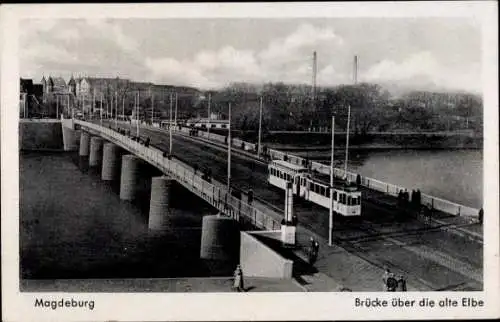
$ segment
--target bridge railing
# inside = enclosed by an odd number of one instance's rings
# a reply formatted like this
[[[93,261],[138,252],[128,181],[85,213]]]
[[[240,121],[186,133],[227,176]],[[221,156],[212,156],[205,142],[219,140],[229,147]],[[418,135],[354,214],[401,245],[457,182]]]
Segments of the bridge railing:
[[[439,211],[453,215],[457,215],[474,217],[478,216],[479,209],[469,207],[440,198],[421,193],[421,203]],[[397,198],[399,191],[412,191],[409,188],[381,181],[373,178],[361,176],[361,185],[373,190],[381,192]],[[306,166],[307,159],[273,149],[268,149],[268,153],[271,158],[284,160],[286,158],[288,162],[299,165]],[[350,182],[355,182],[358,174],[348,171],[346,176],[343,169],[334,168],[334,177],[341,178],[347,177]],[[310,163],[311,169],[323,174],[330,175],[330,166],[314,161]],[[198,131],[199,135],[205,138],[214,140],[222,143],[226,143],[226,136],[215,134],[202,131]],[[236,138],[232,140],[232,145],[237,148],[241,148],[241,143],[250,148],[256,151],[256,145]],[[181,131],[188,134],[190,128],[182,127]]]
[[[276,218],[282,218],[282,215],[272,210],[268,209],[257,201],[250,203],[244,201],[244,197],[248,200],[247,196],[238,198],[229,193],[226,186],[214,179],[209,182],[203,179],[198,171],[186,164],[174,158],[169,159],[162,151],[154,147],[144,145],[134,140],[111,129],[92,123],[77,120],[75,123],[97,132],[103,137],[119,145],[133,153],[149,163],[155,166],[216,208],[221,212],[241,222],[248,223],[263,230],[273,230],[280,229],[281,222]]]

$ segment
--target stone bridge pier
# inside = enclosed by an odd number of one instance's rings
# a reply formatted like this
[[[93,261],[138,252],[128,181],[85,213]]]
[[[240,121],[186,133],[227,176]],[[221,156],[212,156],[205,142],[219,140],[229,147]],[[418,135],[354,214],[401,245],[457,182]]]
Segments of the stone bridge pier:
[[[199,198],[193,192],[183,188],[179,189],[182,184],[176,183],[173,178],[165,174],[161,175],[155,174],[161,172],[155,167],[150,165],[140,157],[125,150],[115,143],[105,140],[101,137],[82,130],[80,137],[79,155],[89,160],[89,167],[99,171],[100,176],[103,181],[116,183],[119,188],[119,198],[124,201],[136,202],[140,205],[149,202],[148,222],[148,230],[153,234],[175,230],[176,220],[173,209],[179,207],[179,203],[191,202],[191,198]],[[209,260],[237,262],[240,242],[240,231],[237,220],[219,214],[202,216],[201,228],[200,258]],[[252,202],[245,197],[241,201]],[[223,196],[219,195],[219,199]]]

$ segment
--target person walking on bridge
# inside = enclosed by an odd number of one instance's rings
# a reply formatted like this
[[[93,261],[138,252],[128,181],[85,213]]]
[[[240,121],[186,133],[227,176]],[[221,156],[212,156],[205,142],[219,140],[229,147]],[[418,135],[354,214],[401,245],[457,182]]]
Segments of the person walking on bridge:
[[[398,283],[396,279],[394,274],[391,272],[389,268],[386,268],[383,277],[383,279],[385,290],[389,292],[395,292],[398,285]]]
[[[400,292],[406,292],[407,290],[406,282],[406,278],[402,275],[399,275],[397,282],[397,291]]]

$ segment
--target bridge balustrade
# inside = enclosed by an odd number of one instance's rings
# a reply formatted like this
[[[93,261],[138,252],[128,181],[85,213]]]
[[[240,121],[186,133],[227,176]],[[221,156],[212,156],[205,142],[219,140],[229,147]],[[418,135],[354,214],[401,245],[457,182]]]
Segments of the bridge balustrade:
[[[421,201],[422,205],[427,205],[439,211],[454,215],[477,217],[479,210],[436,197],[421,193]],[[388,183],[372,178],[362,176],[361,185],[373,190],[381,192],[392,196],[397,197],[400,190],[406,190],[411,191],[412,189]],[[302,165],[305,159],[300,157],[284,153],[274,149],[268,149],[269,156],[273,159],[279,159],[283,160],[286,154],[290,162]],[[311,169],[326,175],[330,175],[330,166],[322,163],[313,161],[311,164]],[[206,137],[221,142],[225,142],[225,137],[217,134],[202,132],[206,133]],[[242,141],[247,146],[253,146],[255,150],[254,144],[235,138],[233,140],[233,146],[239,148]],[[334,176],[338,178],[345,178],[344,169],[334,168]],[[357,173],[347,171],[347,178],[352,182],[356,182]],[[190,129],[186,128],[182,128],[181,131],[188,133]]]
[[[104,138],[117,144],[135,154],[161,170],[175,179],[181,184],[204,200],[208,202],[223,213],[237,220],[252,223],[255,227],[266,230],[274,230],[280,228],[280,222],[272,218],[270,214],[274,215],[274,217],[281,218],[283,214],[279,214],[254,201],[251,205],[227,192],[227,188],[216,180],[212,180],[212,183],[206,181],[201,177],[201,173],[197,173],[192,167],[173,158],[169,159],[163,156],[163,151],[151,146],[147,147],[134,140],[111,129],[95,124],[77,120],[76,119],[75,123],[97,132]],[[259,207],[265,211],[257,209],[253,204],[259,204]]]

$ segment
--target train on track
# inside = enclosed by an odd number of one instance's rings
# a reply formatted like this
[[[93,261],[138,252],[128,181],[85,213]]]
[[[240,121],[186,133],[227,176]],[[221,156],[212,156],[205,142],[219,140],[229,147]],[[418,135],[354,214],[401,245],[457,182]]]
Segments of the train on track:
[[[299,197],[329,209],[331,197],[329,184],[317,177],[313,176],[307,168],[281,160],[272,160],[268,166],[268,183],[285,191],[288,182],[292,183],[293,194]],[[333,211],[343,216],[361,216],[361,193],[356,186],[342,185],[333,186]]]

